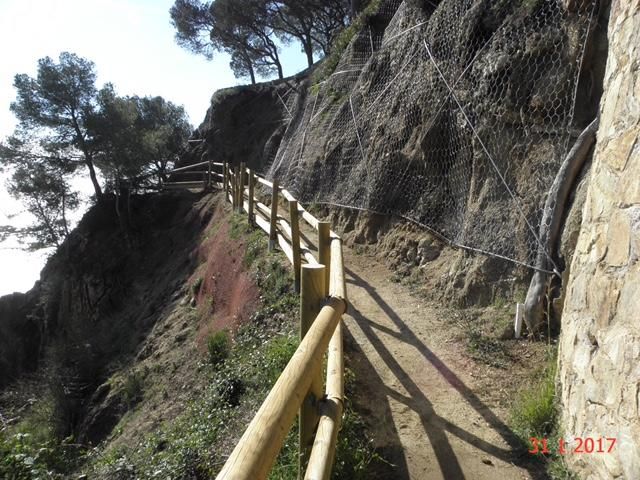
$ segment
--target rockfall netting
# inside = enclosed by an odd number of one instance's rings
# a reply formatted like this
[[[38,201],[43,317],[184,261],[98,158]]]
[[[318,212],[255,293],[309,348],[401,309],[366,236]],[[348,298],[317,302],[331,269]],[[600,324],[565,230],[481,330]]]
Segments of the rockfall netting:
[[[321,69],[301,91],[291,91],[282,99],[290,121],[267,174],[294,192],[302,201],[343,206],[404,217],[439,235],[450,244],[493,255],[533,267],[540,242],[538,235],[547,191],[576,134],[573,117],[580,66],[594,11],[594,1],[526,0],[446,0],[440,1],[384,1],[350,42],[333,72],[323,78]]]

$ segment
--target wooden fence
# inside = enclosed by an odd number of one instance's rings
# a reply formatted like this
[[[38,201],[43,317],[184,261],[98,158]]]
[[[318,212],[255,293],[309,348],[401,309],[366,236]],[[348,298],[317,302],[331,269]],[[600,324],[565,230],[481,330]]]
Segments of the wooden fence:
[[[342,335],[342,317],[347,307],[347,301],[341,238],[330,230],[330,223],[321,222],[299,204],[289,191],[279,186],[277,181],[269,182],[242,164],[232,169],[227,163],[203,162],[174,170],[170,173],[183,173],[195,168],[207,166],[207,171],[195,172],[202,175],[202,180],[195,182],[172,182],[164,184],[166,188],[221,188],[235,213],[247,213],[248,222],[269,234],[269,249],[273,250],[278,244],[294,268],[294,287],[300,294],[300,345],[249,425],[218,475],[218,479],[259,480],[267,477],[296,418],[299,414],[299,478],[314,480],[329,479],[332,468],[344,402],[344,365]],[[317,233],[317,259],[300,232],[301,219]],[[271,200],[268,207],[255,195],[258,184]],[[326,382],[323,390],[322,368],[326,352],[327,356]],[[284,216],[279,211],[280,207],[286,211]],[[221,168],[221,173],[212,171]]]

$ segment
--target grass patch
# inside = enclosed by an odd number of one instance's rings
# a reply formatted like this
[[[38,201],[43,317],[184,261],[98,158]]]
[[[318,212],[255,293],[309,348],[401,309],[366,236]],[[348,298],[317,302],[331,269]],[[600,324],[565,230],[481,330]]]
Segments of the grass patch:
[[[152,433],[146,435],[135,445],[109,451],[101,456],[94,456],[86,470],[90,478],[150,479],[155,478],[213,478],[224,463],[225,454],[230,453],[231,439],[235,442],[255,410],[266,395],[297,346],[296,338],[289,323],[281,328],[267,329],[250,324],[240,328],[224,362],[213,365],[209,363],[200,365],[201,382],[207,387],[195,398],[191,399],[184,412],[171,422],[163,425]]]
[[[546,454],[541,453],[535,454],[538,460],[545,462],[547,472],[552,480],[572,480],[578,478],[568,468],[563,456],[558,453],[558,446],[562,433],[558,424],[559,416],[559,403],[556,395],[557,347],[549,347],[544,364],[532,375],[532,379],[518,394],[511,411],[511,427],[521,441],[524,449],[530,450],[532,446],[531,438],[547,439],[550,453]]]
[[[514,430],[523,441],[528,442],[530,437],[549,437],[554,431],[557,421],[558,410],[556,405],[555,392],[556,363],[554,354],[549,354],[546,365],[536,375],[532,384],[520,392],[512,412],[512,419]]]
[[[207,348],[210,364],[215,366],[220,364],[229,356],[230,346],[230,341],[228,333],[224,330],[221,330],[209,335],[207,339]]]

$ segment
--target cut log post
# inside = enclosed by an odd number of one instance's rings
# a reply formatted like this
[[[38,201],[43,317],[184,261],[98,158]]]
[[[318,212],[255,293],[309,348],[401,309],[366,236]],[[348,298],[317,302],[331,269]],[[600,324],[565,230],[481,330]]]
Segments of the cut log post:
[[[300,292],[300,270],[301,266],[300,249],[299,217],[298,214],[298,202],[295,200],[290,200],[289,203],[290,225],[291,229],[291,243],[293,254],[294,285],[294,289],[296,293]]]
[[[249,225],[254,226],[254,190],[255,178],[253,170],[249,169],[248,172],[248,221]]]
[[[330,272],[331,259],[330,242],[330,222],[317,222],[318,232],[318,261],[321,265],[325,265],[325,296],[328,295]]]
[[[234,214],[237,208],[237,187],[238,167],[234,165],[231,181],[232,207]]]
[[[278,195],[279,189],[278,184],[278,180],[274,179],[273,183],[271,201],[270,231],[269,232],[269,251],[273,251],[277,242],[277,225],[278,213],[277,215],[278,207]]]
[[[239,183],[238,213],[243,213],[244,194],[246,171],[245,163],[241,161],[240,168],[240,173],[238,181]]]
[[[212,167],[213,167],[212,163],[212,159],[208,159],[208,175],[206,185],[206,190],[209,191],[212,187]]]
[[[327,363],[327,374],[326,399],[321,402],[319,411],[320,417],[311,454],[305,476],[305,480],[329,480],[334,460],[338,433],[343,410],[344,394],[344,361],[342,335],[342,321],[339,321],[330,342]]]
[[[301,272],[300,313],[300,340],[302,341],[319,313],[325,297],[325,267],[321,265],[303,265]],[[319,403],[323,395],[321,371],[318,371],[312,379],[310,388],[300,408],[299,435],[299,478],[301,478],[307,465],[314,440],[314,435],[319,419],[318,411]]]
[[[223,186],[225,198],[225,202],[227,201],[229,193],[229,186],[228,184],[229,180],[228,163],[225,161],[223,164]]]
[[[311,378],[322,369],[322,360],[331,338],[345,310],[345,302],[337,298],[331,298],[322,309],[310,329],[253,419],[216,478],[220,480],[261,480],[266,479],[300,407],[303,399],[311,384]]]
[[[234,213],[238,213],[237,212],[240,207],[239,208],[240,196],[239,192],[240,190],[240,167],[236,165],[235,170],[234,178],[235,196],[235,208]]]

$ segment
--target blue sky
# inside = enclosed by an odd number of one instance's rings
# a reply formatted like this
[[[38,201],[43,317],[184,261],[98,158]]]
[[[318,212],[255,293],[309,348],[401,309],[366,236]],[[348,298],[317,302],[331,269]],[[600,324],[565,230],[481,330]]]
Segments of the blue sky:
[[[48,56],[56,59],[61,51],[70,51],[93,61],[96,65],[98,86],[111,81],[119,94],[160,95],[175,103],[184,105],[192,123],[196,126],[203,120],[212,93],[217,89],[242,83],[234,78],[228,66],[229,58],[219,54],[212,62],[177,47],[168,11],[174,2],[170,0],[0,0],[0,132],[0,139],[12,134],[16,122],[8,108],[14,99],[13,78],[16,73],[36,74],[37,59]],[[29,254],[18,249],[14,241],[0,244],[0,295],[29,289],[39,275],[46,253]],[[7,195],[4,178],[0,176],[0,224],[26,222],[27,218],[21,211],[20,204]],[[285,76],[294,74],[307,65],[296,44],[283,50],[282,56]]]

